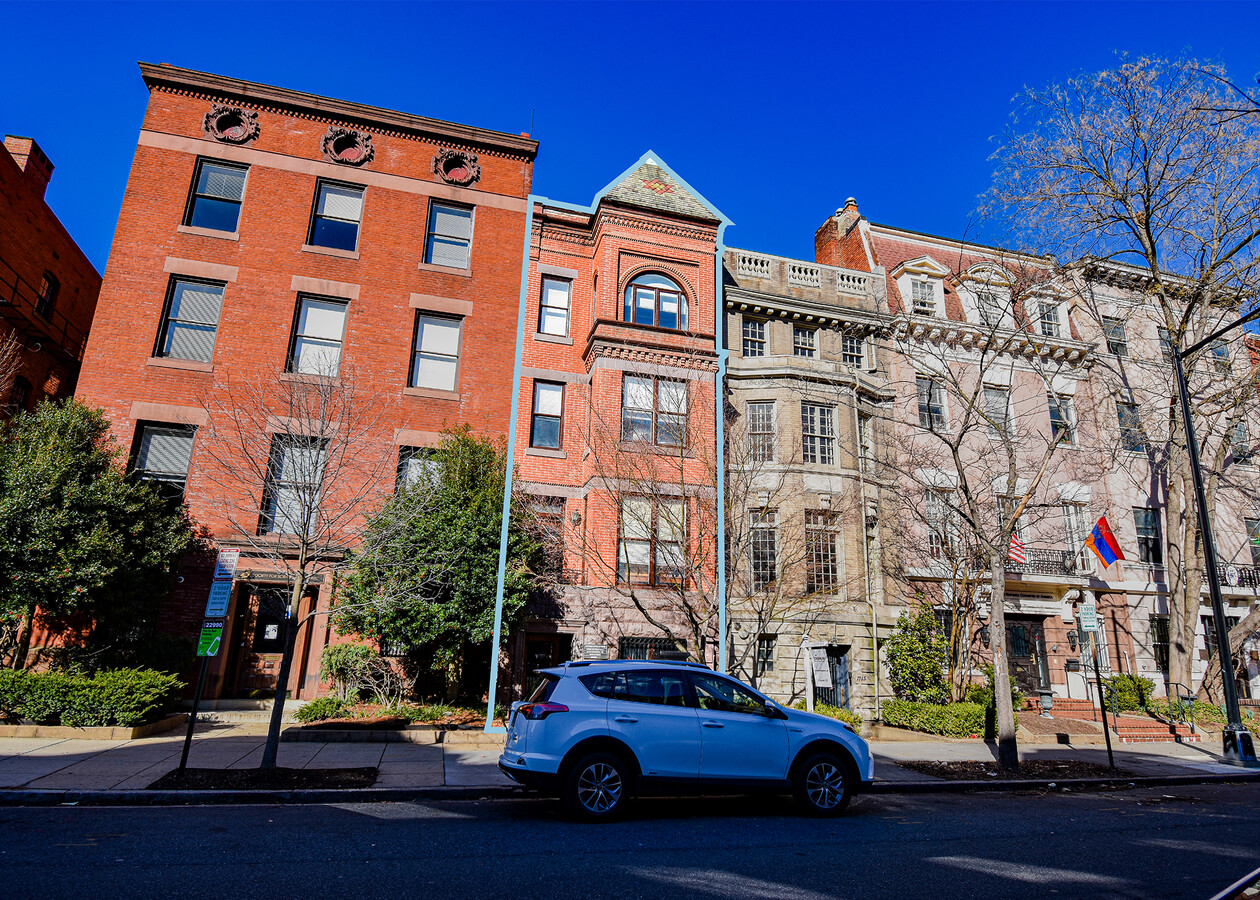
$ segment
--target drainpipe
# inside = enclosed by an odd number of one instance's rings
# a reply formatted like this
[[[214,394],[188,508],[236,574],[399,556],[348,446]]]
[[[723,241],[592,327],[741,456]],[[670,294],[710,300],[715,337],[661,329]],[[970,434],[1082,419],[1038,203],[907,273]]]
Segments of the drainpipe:
[[[856,377],[856,371],[852,389],[852,400],[857,448],[858,474],[860,494],[859,524],[861,529],[864,588],[865,600],[871,612],[872,668],[875,719],[879,719],[881,712],[879,681],[879,670],[877,628],[877,617],[872,595],[869,548],[866,520],[866,486],[864,474],[864,449],[862,445],[859,422],[860,418]]]

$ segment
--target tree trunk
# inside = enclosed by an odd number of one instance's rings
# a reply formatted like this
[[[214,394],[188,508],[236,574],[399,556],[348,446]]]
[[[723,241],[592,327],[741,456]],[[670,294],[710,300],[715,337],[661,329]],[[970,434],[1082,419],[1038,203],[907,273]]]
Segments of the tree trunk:
[[[996,718],[999,768],[1005,771],[1019,771],[1019,755],[1011,694],[1006,642],[1004,605],[1005,583],[1005,561],[1004,548],[991,552],[990,562],[991,569],[992,603],[990,613],[990,638],[993,655],[994,683],[993,687]]]
[[[13,669],[25,669],[27,664],[32,636],[34,615],[36,607],[36,603],[30,603],[26,609],[16,651],[13,661]]]
[[[1198,691],[1197,699],[1219,705],[1224,704],[1223,683],[1221,675],[1221,656],[1219,652],[1212,654]],[[1231,657],[1235,657],[1235,666],[1239,664],[1237,657],[1245,641],[1260,629],[1260,605],[1251,611],[1244,619],[1229,632],[1229,650]]]
[[[266,741],[260,768],[265,769],[275,768],[277,764],[278,748],[283,719],[283,713],[296,643],[300,613],[300,602],[304,592],[305,578],[300,575],[295,583],[288,612],[284,620],[284,643],[281,664]]]

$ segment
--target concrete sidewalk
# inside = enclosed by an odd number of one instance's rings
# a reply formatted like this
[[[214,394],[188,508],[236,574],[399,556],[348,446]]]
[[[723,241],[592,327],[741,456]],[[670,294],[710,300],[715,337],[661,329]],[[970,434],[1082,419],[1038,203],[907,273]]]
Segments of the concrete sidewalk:
[[[0,789],[107,791],[142,790],[178,765],[184,735],[182,730],[159,736],[127,741],[62,740],[31,738],[0,738]],[[504,787],[513,784],[497,770],[498,748],[481,745],[350,742],[281,742],[278,765],[294,768],[378,767],[377,788]],[[1114,752],[1118,768],[1133,776],[1233,775],[1247,771],[1221,763],[1218,756],[1201,745],[1167,744],[1125,745]],[[980,741],[888,741],[870,743],[876,759],[876,781],[894,783],[930,782],[939,780],[896,765],[901,761],[928,760],[994,760],[995,748]],[[198,726],[189,758],[190,768],[254,768],[259,764],[265,739],[264,726],[202,723]],[[1053,745],[1021,745],[1021,759],[1085,760],[1106,765],[1106,748]]]

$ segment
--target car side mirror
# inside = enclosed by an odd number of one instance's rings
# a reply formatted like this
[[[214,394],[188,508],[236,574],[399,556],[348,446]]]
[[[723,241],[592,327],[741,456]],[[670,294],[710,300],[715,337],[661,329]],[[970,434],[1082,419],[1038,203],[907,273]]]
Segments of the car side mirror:
[[[766,700],[763,707],[763,715],[769,718],[782,719],[788,718],[772,701]]]

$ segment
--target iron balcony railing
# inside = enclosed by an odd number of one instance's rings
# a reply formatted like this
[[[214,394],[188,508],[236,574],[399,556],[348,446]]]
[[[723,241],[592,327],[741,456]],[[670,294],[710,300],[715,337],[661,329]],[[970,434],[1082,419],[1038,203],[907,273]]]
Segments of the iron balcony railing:
[[[1084,574],[1084,568],[1081,564],[1080,555],[1073,551],[1062,549],[1045,549],[1029,548],[1024,551],[1026,559],[1026,563],[1007,562],[1007,572],[1026,574],[1032,574],[1052,576],[1074,576]]]
[[[1260,590],[1260,567],[1255,566],[1230,563],[1218,564],[1218,578],[1223,587]],[[1206,567],[1203,572],[1204,584],[1202,589],[1207,590],[1206,582],[1207,573]]]

